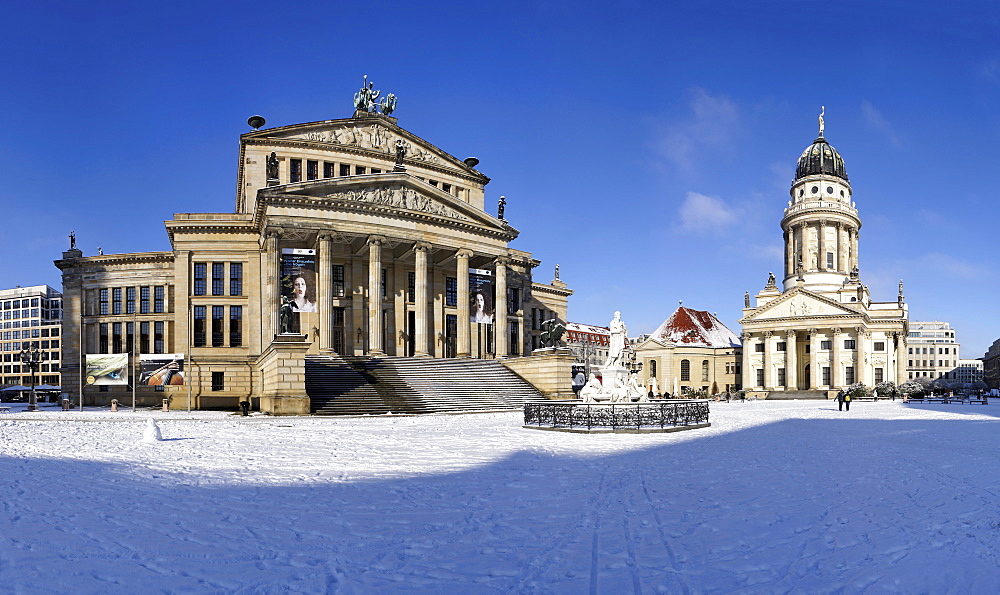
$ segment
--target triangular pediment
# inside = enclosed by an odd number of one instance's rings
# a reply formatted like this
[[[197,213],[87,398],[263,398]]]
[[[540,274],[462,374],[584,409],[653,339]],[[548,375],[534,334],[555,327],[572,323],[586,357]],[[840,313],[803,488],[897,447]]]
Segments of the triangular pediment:
[[[300,208],[330,210],[361,211],[390,215],[394,218],[409,218],[422,221],[431,220],[443,225],[460,225],[477,227],[493,233],[516,237],[518,232],[506,223],[443,191],[405,173],[391,173],[343,178],[332,178],[262,189],[258,197],[258,210],[266,210],[268,205],[283,205],[294,204]]]
[[[406,161],[417,162],[453,170],[457,172],[482,178],[486,182],[488,178],[465,163],[423,139],[397,126],[392,118],[374,116],[367,118],[353,118],[300,124],[245,134],[244,139],[273,143],[285,142],[297,145],[308,145],[321,150],[327,148],[332,151],[354,150],[364,153],[372,153],[395,159],[397,141],[402,141],[406,148]]]
[[[852,308],[816,293],[799,288],[794,288],[785,292],[781,296],[754,310],[741,321],[744,324],[751,322],[769,320],[784,320],[814,317],[840,317],[847,316],[858,317],[864,315]]]

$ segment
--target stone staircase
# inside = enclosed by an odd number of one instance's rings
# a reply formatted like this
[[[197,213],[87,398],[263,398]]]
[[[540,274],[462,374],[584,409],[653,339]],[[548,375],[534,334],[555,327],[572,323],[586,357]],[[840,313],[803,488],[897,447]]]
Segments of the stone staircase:
[[[827,400],[827,390],[791,390],[789,391],[771,391],[768,393],[767,400],[817,400]]]
[[[305,357],[305,385],[311,404],[311,413],[318,415],[355,415],[392,413],[409,414],[485,410],[520,410],[524,401],[542,399],[541,393],[529,383],[495,360],[385,357],[379,358],[330,355],[315,355]]]

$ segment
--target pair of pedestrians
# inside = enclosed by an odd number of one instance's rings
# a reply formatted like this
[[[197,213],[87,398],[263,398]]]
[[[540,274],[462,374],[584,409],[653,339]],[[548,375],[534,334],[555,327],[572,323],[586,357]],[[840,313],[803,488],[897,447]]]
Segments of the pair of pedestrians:
[[[837,397],[838,405],[838,410],[843,411],[846,403],[846,411],[850,411],[851,395],[842,389],[838,393]]]

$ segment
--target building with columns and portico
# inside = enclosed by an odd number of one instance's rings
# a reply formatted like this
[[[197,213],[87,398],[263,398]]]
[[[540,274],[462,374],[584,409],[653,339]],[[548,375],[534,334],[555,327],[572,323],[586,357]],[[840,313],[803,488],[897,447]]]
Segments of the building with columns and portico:
[[[899,384],[906,380],[906,344],[908,329],[908,309],[904,300],[902,280],[895,302],[874,302],[859,273],[859,233],[862,223],[843,160],[838,151],[825,140],[822,114],[819,137],[800,155],[781,225],[784,239],[784,273],[780,283],[772,273],[752,304],[749,293],[745,294],[743,315],[740,321],[743,327],[743,389],[759,398],[824,398],[834,396],[841,388],[857,382],[871,387],[885,380]]]
[[[476,169],[477,158],[458,159],[401,127],[391,115],[396,103],[376,105],[368,84],[356,97],[354,117],[262,129],[264,118],[250,118],[253,130],[240,136],[235,209],[233,213],[179,213],[165,223],[171,251],[87,256],[73,245],[56,264],[63,272],[66,334],[81,341],[63,342],[64,390],[73,397],[81,390],[81,354],[115,353],[185,354],[186,386],[158,387],[172,397],[171,406],[186,406],[189,392],[193,408],[234,407],[245,399],[266,410],[307,414],[302,398],[302,358],[308,354],[442,358],[511,358],[530,355],[543,319],[565,319],[569,289],[557,278],[549,283],[534,282],[533,271],[540,263],[530,253],[508,247],[519,234],[504,218],[502,196],[497,216],[487,213],[485,187],[490,179]],[[100,404],[115,395],[104,387],[85,386],[84,401]],[[274,404],[283,397],[298,399],[294,406]]]

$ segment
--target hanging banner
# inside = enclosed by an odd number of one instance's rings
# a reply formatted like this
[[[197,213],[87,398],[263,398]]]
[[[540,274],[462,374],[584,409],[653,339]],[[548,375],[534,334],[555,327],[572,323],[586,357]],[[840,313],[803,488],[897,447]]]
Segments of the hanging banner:
[[[288,305],[292,312],[316,312],[316,251],[311,249],[283,249],[280,276],[281,300],[283,306]]]
[[[85,377],[87,385],[128,385],[128,354],[87,354],[85,357],[86,365]]]
[[[184,385],[184,353],[179,354],[140,354],[139,358],[140,368],[139,384],[143,386],[151,386]]]
[[[469,269],[470,289],[470,321],[479,324],[493,324],[495,296],[492,271],[480,269]]]

